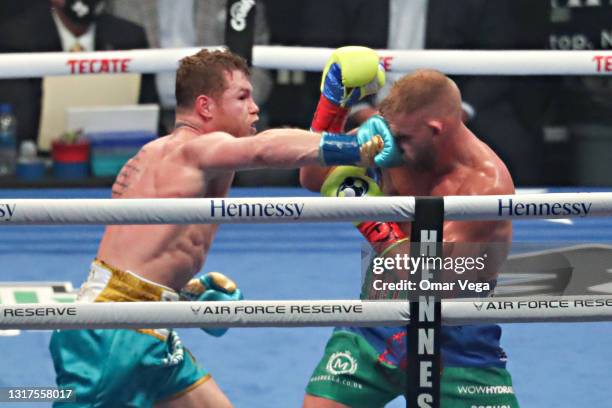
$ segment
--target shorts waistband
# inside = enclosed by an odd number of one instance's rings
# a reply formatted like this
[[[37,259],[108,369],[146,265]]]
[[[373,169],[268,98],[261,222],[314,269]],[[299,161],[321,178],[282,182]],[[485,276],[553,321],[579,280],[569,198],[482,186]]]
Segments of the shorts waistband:
[[[179,295],[172,289],[141,277],[130,271],[124,271],[112,266],[101,260],[95,259],[91,265],[88,277],[81,287],[77,300],[81,302],[120,302],[143,301],[175,301],[179,300]]]

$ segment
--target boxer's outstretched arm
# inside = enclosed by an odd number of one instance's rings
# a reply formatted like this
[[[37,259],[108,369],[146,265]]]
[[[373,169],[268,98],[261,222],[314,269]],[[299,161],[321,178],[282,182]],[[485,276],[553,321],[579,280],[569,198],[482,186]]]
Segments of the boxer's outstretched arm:
[[[270,129],[250,137],[236,138],[226,133],[218,132],[204,135],[188,143],[186,147],[186,152],[197,164],[202,170],[234,170],[264,168],[293,168],[320,163],[319,150],[321,134],[299,129]]]
[[[326,132],[318,133],[297,129],[270,129],[251,137],[236,138],[227,133],[217,132],[202,135],[184,144],[183,151],[187,160],[201,169],[233,170],[261,168],[294,168],[314,165],[319,163],[324,166],[347,165],[388,167],[395,164],[395,158],[401,153],[386,122],[381,117],[373,117],[358,128],[357,137],[340,133],[332,133]]]

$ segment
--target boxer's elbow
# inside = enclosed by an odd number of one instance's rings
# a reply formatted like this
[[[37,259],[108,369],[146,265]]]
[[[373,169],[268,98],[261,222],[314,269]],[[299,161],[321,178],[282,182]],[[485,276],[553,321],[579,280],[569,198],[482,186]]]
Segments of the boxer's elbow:
[[[299,176],[299,181],[301,186],[306,189],[312,191],[318,191],[316,187],[316,183],[312,181],[314,180],[309,179],[304,169],[300,169]]]
[[[319,192],[324,180],[324,176],[320,175],[323,170],[324,169],[312,166],[300,168],[299,176],[299,180],[302,187],[311,191],[315,192]]]

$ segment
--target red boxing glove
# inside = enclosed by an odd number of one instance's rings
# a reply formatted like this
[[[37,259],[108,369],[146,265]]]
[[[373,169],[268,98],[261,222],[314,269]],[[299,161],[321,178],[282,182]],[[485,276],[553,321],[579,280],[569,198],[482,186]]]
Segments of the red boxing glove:
[[[402,231],[397,223],[393,222],[368,221],[357,224],[358,229],[370,244],[378,255],[383,255],[389,249],[398,243],[407,239],[406,234]]]

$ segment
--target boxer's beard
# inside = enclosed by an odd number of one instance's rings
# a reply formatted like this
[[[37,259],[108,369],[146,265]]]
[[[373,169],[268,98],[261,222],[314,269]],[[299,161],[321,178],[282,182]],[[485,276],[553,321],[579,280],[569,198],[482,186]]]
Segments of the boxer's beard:
[[[405,155],[405,160],[409,167],[417,171],[422,172],[432,171],[435,167],[437,156],[434,148],[433,143],[425,143],[420,145],[416,145],[412,147],[413,153],[412,157],[406,157]]]
[[[433,170],[435,166],[436,160],[436,152],[432,149],[424,149],[417,154],[417,155],[413,163],[414,168],[418,171],[424,172]]]

